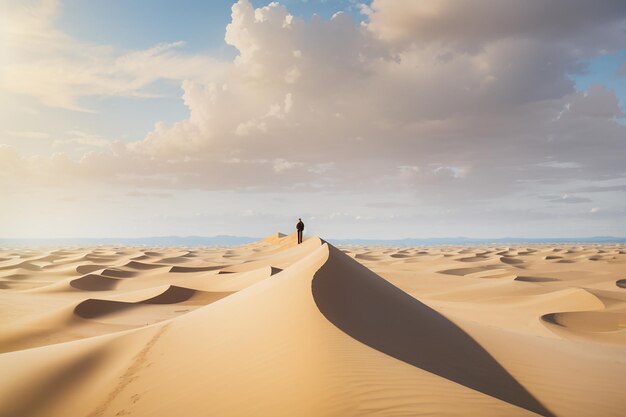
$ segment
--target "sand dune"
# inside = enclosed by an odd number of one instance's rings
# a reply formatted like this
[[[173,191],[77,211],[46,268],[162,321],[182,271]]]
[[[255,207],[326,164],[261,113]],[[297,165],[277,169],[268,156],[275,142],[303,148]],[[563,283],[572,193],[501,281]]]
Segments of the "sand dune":
[[[329,260],[316,274],[313,284],[313,296],[322,314],[345,333],[371,347],[402,361],[483,393],[545,416],[553,415],[521,385],[483,348],[458,326],[433,309],[417,300],[360,265],[343,258],[335,248],[331,248],[332,255]]]
[[[104,291],[111,290],[115,289],[119,282],[119,278],[113,278],[100,275],[93,274],[89,274],[80,278],[70,281],[70,286],[74,288],[86,291]]]
[[[107,268],[107,266],[105,265],[89,264],[84,264],[82,265],[78,265],[75,269],[77,273],[82,274],[88,274],[92,272]]]
[[[294,235],[276,234],[256,243],[233,248],[142,248],[120,247],[0,251],[0,353],[0,416],[245,416],[473,416],[621,416],[626,406],[623,387],[626,382],[626,250],[620,245],[402,248],[354,247],[339,249],[314,236],[297,246]]]
[[[570,329],[583,332],[589,332],[593,333],[600,332],[614,332],[618,331],[623,327],[622,323],[626,322],[626,312],[598,311],[583,311],[581,312],[572,312],[552,313],[542,316],[542,320]]]

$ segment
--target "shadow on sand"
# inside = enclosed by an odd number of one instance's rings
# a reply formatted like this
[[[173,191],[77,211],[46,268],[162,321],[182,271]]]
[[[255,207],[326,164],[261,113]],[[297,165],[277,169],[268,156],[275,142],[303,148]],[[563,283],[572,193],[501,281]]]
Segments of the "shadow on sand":
[[[462,329],[439,313],[391,284],[329,244],[330,255],[327,262],[315,275],[312,285],[313,297],[319,309],[328,320],[351,337],[381,352],[412,365],[470,388],[544,416],[554,416],[478,343]]]

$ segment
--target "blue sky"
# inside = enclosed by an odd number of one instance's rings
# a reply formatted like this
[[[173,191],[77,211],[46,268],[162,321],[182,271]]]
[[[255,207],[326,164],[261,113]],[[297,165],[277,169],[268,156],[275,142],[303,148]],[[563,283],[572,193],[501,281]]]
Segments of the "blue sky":
[[[261,1],[177,1],[0,0],[0,192],[10,196],[0,208],[0,228],[5,237],[86,237],[229,234],[258,236],[292,228],[292,217],[304,218],[310,232],[331,238],[476,237],[557,237],[626,234],[626,174],[622,157],[626,152],[626,3],[615,0],[600,3],[557,0],[519,5],[516,0],[423,0],[419,2],[337,0],[285,0],[277,4]],[[332,18],[340,10],[351,18]]]
[[[69,35],[91,42],[110,45],[127,50],[148,48],[158,43],[184,41],[184,50],[191,52],[204,52],[220,58],[231,59],[237,54],[236,49],[224,43],[224,30],[230,19],[233,0],[197,1],[154,0],[149,2],[134,0],[129,1],[115,0],[104,2],[77,0],[68,0],[61,3],[58,23]],[[180,100],[180,85],[175,82],[160,82],[157,90],[168,97],[160,100],[133,100],[114,98],[86,98],[85,105],[99,112],[107,112],[108,120],[99,127],[106,136],[129,140],[143,136],[152,127],[155,118],[171,124],[188,116],[188,110]],[[619,68],[626,60],[626,48],[620,52],[599,56],[586,63],[586,70],[582,73],[571,73],[570,77],[575,80],[578,91],[586,90],[590,85],[599,83],[607,86],[617,94],[623,107],[626,107],[626,74],[619,74]],[[369,5],[371,1],[341,0],[287,0],[282,2],[293,15],[309,20],[314,13],[325,19],[340,11],[349,14],[356,21],[363,21],[366,17],[360,12],[359,4]],[[252,0],[254,7],[264,7],[269,2],[258,0]],[[85,122],[92,125],[98,123],[98,117]],[[142,107],[141,112],[132,111],[138,105]]]
[[[141,1],[137,0],[113,0],[104,2],[77,0],[70,0],[63,3],[59,19],[60,26],[66,28],[68,33],[79,38],[99,43],[111,44],[123,48],[138,49],[150,47],[156,43],[184,40],[189,51],[204,51],[232,58],[237,51],[224,43],[224,29],[230,21],[232,0],[193,1],[187,0],[178,1],[164,0]],[[363,20],[364,16],[359,12],[358,3],[368,4],[368,1],[359,2],[347,0],[287,0],[280,2],[288,7],[291,14],[308,20],[314,13],[328,20],[335,12],[342,11],[351,15],[356,20]],[[256,7],[264,6],[270,2],[253,0],[252,4]]]
[[[57,20],[58,25],[73,37],[93,43],[110,45],[126,50],[145,49],[159,43],[185,41],[182,49],[192,53],[207,53],[223,59],[233,59],[238,51],[224,42],[225,28],[230,21],[232,0],[192,1],[153,0],[148,2],[135,0],[113,0],[104,2],[77,0],[62,1]],[[181,94],[180,83],[168,81],[155,82],[155,89],[166,98],[148,100],[113,97],[88,97],[82,100],[85,106],[96,111],[98,115],[77,121],[76,128],[96,127],[105,137],[113,137],[123,140],[135,140],[144,136],[157,120],[170,123],[186,118],[189,112],[180,99]],[[362,21],[365,17],[359,10],[359,4],[369,4],[369,1],[357,2],[353,0],[288,0],[280,2],[287,6],[292,14],[307,20],[315,13],[326,20],[339,11],[349,14],[356,21]],[[265,6],[270,2],[253,0],[252,4],[257,7]],[[106,119],[97,116],[104,113],[108,114]]]
[[[164,42],[185,41],[185,49],[196,52],[203,51],[219,56],[231,58],[236,55],[236,49],[224,43],[224,30],[230,20],[232,0],[190,1],[153,0],[149,2],[136,0],[127,1],[115,0],[104,2],[77,0],[63,1],[58,18],[58,23],[70,34],[78,38],[101,44],[108,44],[127,49],[138,49],[147,48],[157,43]],[[578,88],[584,90],[592,83],[601,83],[609,86],[617,92],[623,104],[626,100],[626,74],[618,75],[618,69],[626,59],[626,48],[620,52],[599,56],[589,62],[588,69],[584,74],[571,74]],[[293,15],[307,19],[316,14],[327,20],[335,13],[341,11],[351,15],[357,21],[362,21],[366,18],[359,10],[359,4],[369,5],[371,1],[339,0],[283,0],[282,4],[286,5]],[[253,0],[252,4],[257,7],[267,5],[267,1]]]
[[[598,83],[605,85],[614,91],[620,99],[622,108],[626,108],[626,70],[622,73],[620,69],[626,61],[626,49],[617,53],[609,54],[596,57],[589,62],[585,72],[581,74],[573,74],[572,77],[576,82],[578,90],[586,90],[591,84]]]

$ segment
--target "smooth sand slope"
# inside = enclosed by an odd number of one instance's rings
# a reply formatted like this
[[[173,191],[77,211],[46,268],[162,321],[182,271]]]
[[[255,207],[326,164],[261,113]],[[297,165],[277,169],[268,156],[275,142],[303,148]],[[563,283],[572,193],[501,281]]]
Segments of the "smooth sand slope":
[[[623,416],[626,404],[626,248],[618,245],[580,246],[393,248],[357,247],[338,249],[314,236],[297,246],[294,236],[275,235],[256,243],[234,248],[151,248],[107,247],[52,250],[5,250],[0,253],[0,417],[39,416],[339,416]]]

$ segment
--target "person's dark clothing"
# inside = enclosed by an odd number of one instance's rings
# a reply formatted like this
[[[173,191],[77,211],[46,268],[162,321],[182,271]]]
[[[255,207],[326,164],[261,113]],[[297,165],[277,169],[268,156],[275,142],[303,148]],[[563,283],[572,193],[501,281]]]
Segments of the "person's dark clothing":
[[[304,224],[300,219],[296,226],[298,239],[298,244],[302,243],[303,237]]]

